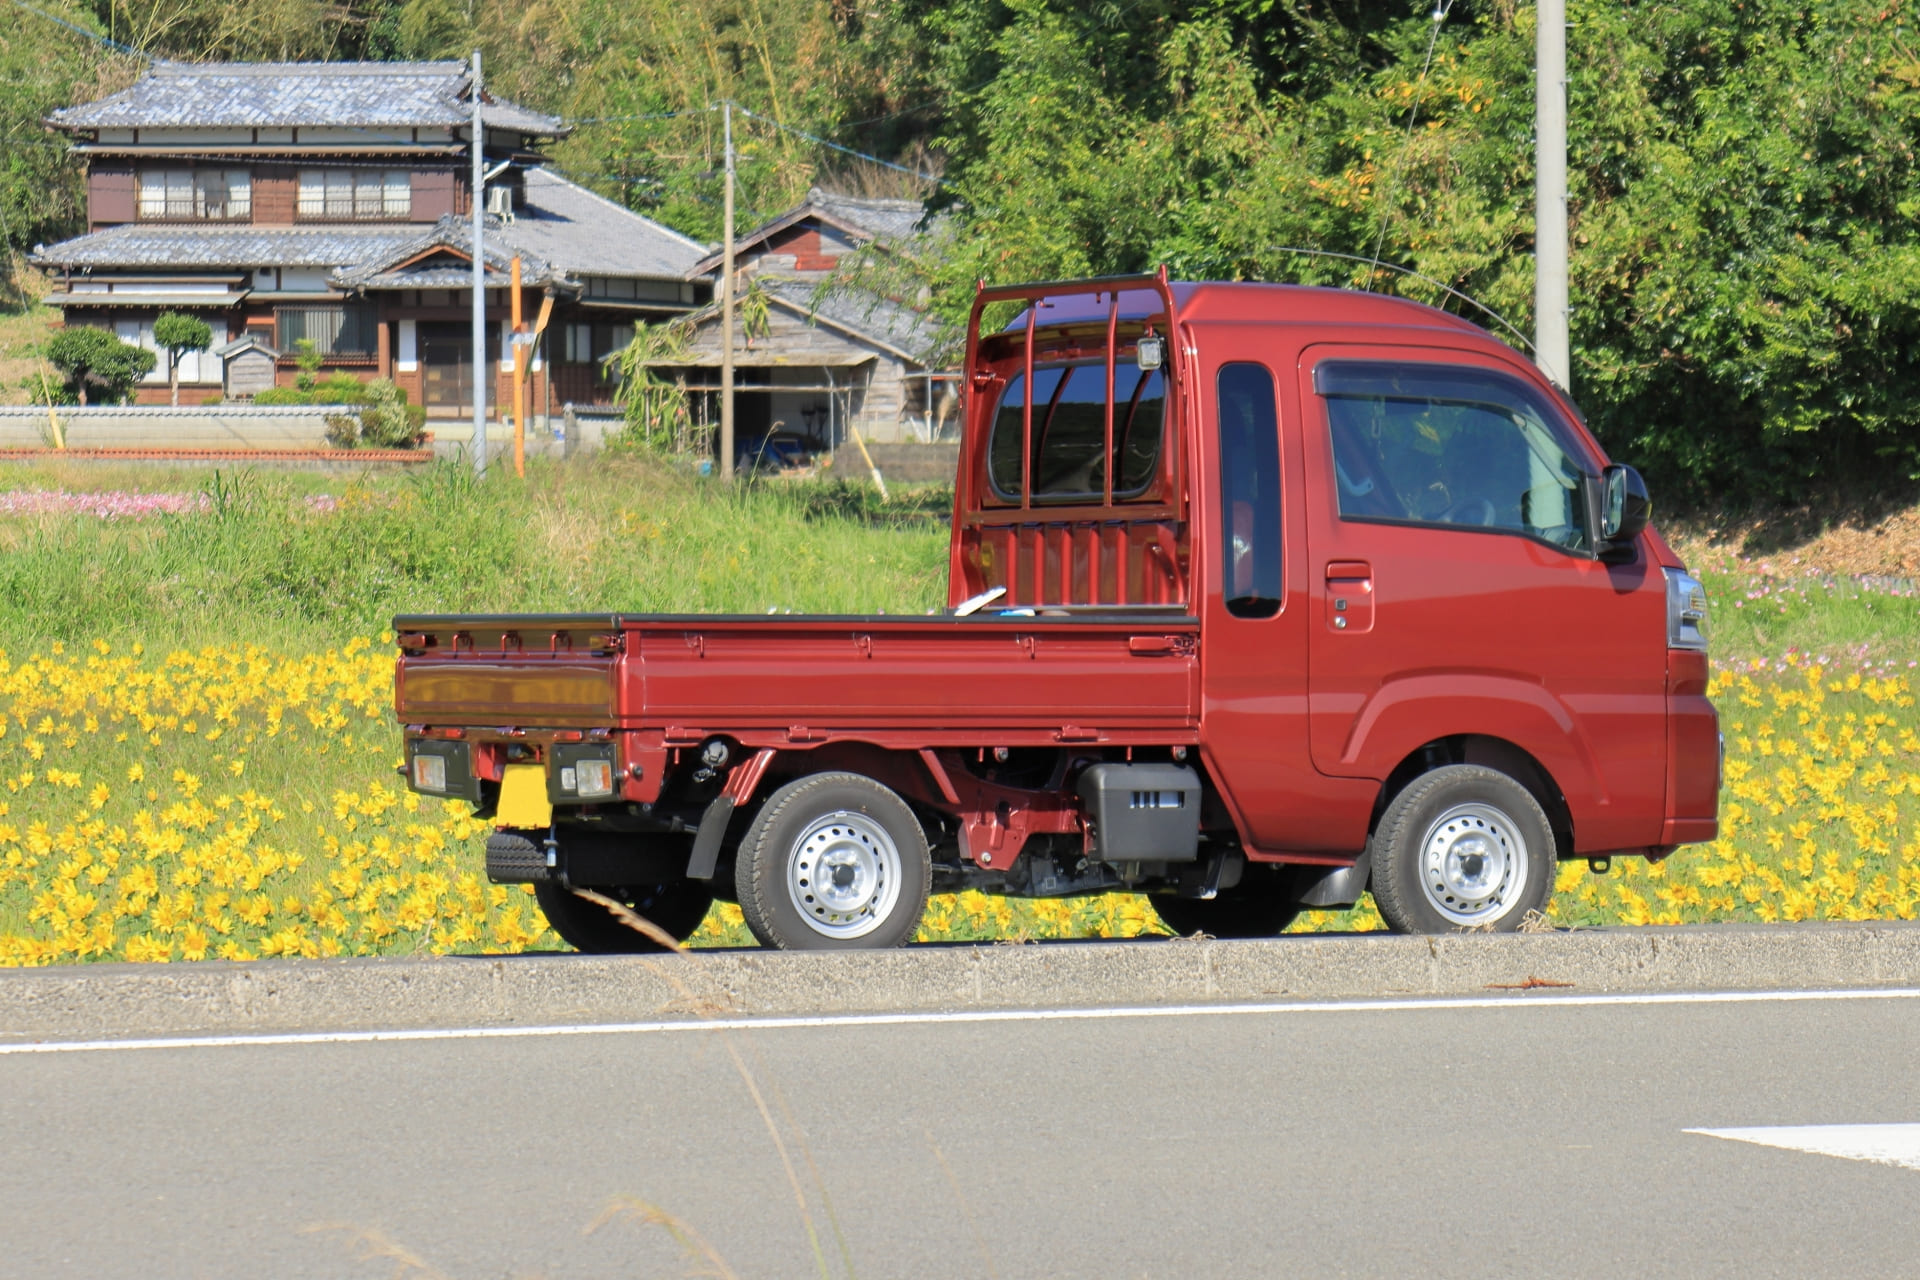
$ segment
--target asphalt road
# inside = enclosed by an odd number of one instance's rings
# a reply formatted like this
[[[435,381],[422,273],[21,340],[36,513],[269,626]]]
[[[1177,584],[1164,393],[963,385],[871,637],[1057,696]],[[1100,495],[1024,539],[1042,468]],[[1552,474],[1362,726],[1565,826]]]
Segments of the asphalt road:
[[[1688,1134],[1688,1128],[1920,1122],[1920,998],[1905,997],[1682,1003],[1560,1003],[1538,994],[1512,998],[1529,1007],[1372,1007],[1117,1018],[864,1022],[774,1028],[7,1054],[0,1057],[0,1270],[11,1276],[388,1276],[394,1264],[355,1259],[351,1229],[394,1242],[453,1278],[681,1276],[691,1270],[664,1229],[625,1224],[585,1229],[617,1197],[653,1203],[700,1232],[741,1278],[819,1275],[781,1159],[728,1049],[735,1049],[781,1125],[834,1274],[845,1274],[819,1190],[824,1186],[858,1277],[1544,1276],[1909,1276],[1920,1258],[1920,1171]]]

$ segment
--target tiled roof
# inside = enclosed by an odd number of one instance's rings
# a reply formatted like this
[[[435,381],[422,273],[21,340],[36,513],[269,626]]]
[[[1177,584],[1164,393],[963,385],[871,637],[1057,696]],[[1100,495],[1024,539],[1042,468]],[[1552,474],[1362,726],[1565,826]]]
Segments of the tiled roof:
[[[776,298],[808,316],[866,336],[921,365],[941,364],[947,336],[939,322],[930,314],[867,291],[850,288],[837,288],[816,299],[816,287],[807,281],[766,281],[763,286]]]
[[[489,217],[483,230],[489,273],[507,273],[514,253],[521,255],[524,285],[542,286],[554,279],[577,282],[586,275],[680,281],[705,249],[700,244],[556,175],[533,168],[524,174],[524,200],[510,223]],[[387,253],[339,272],[339,283],[354,288],[457,287],[469,283],[470,276],[457,282],[424,279],[421,268],[400,265],[441,245],[471,259],[471,226],[468,219],[450,217]],[[446,268],[434,264],[423,270],[442,273]]]
[[[63,129],[136,128],[378,127],[460,126],[470,121],[468,66],[462,62],[410,63],[157,63],[128,89],[95,102],[54,111],[48,123]],[[488,95],[481,109],[485,126],[550,136],[563,135],[567,128],[557,119]]]
[[[383,225],[370,226],[278,227],[135,224],[113,226],[35,251],[32,259],[39,265],[68,268],[301,266],[335,268],[390,254],[419,236],[418,227]]]
[[[403,265],[441,245],[471,258],[471,228],[467,217],[448,217],[431,226],[392,224],[275,227],[124,223],[35,251],[34,263],[51,268],[210,267],[306,266],[335,269],[340,283],[353,288],[461,288],[471,282],[465,267],[449,275],[445,263],[430,261],[412,269]],[[516,250],[522,258],[524,284],[537,287],[556,277],[575,282],[588,275],[681,281],[705,249],[701,244],[553,174],[534,169],[525,173],[525,200],[511,224],[488,217],[485,234],[489,270],[504,276]]]
[[[447,215],[426,230],[413,229],[411,237],[384,253],[342,266],[331,279],[335,285],[352,290],[406,288],[466,287],[471,284],[472,227],[468,217]],[[504,283],[509,279],[514,247],[503,242],[503,224],[497,219],[486,216],[484,242],[489,286]],[[543,286],[555,277],[551,267],[541,258],[522,252],[522,279],[525,286]],[[436,249],[451,251],[466,261],[450,260],[443,254],[435,254]]]
[[[876,242],[884,244],[921,240],[943,233],[950,224],[945,214],[935,215],[923,228],[922,221],[927,215],[920,201],[891,199],[868,199],[837,195],[813,187],[803,203],[736,238],[736,253],[743,253],[788,228],[814,217],[848,232],[856,243]],[[690,274],[707,274],[718,270],[723,256],[717,251],[710,252],[697,263]]]
[[[536,168],[525,172],[525,202],[504,234],[509,241],[560,266],[571,276],[583,274],[681,280],[707,251],[708,247],[551,172]]]
[[[808,192],[807,204],[834,220],[856,228],[877,239],[884,240],[909,239],[921,233],[920,224],[926,215],[923,204],[916,200],[884,199],[863,199],[830,193],[814,188]]]

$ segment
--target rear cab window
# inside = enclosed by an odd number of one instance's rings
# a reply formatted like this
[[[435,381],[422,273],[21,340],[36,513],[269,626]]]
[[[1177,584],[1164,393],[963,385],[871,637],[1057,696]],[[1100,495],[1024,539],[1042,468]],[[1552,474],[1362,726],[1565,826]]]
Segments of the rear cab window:
[[[1344,520],[1411,524],[1523,535],[1575,553],[1590,549],[1587,509],[1590,463],[1555,408],[1537,390],[1516,377],[1485,368],[1414,362],[1328,360],[1314,368],[1314,388],[1326,403],[1340,515]]]
[[[1142,371],[1130,361],[1117,361],[1114,367],[1112,460],[1108,458],[1106,435],[1106,364],[1102,361],[1034,365],[1029,459],[1034,503],[1103,503],[1109,466],[1113,472],[1114,501],[1140,501],[1148,495],[1159,468],[1166,415],[1165,379],[1161,370]],[[1022,448],[1029,395],[1025,371],[1014,374],[1001,391],[992,424],[988,450],[988,479],[995,498],[1018,504],[1023,498]]]

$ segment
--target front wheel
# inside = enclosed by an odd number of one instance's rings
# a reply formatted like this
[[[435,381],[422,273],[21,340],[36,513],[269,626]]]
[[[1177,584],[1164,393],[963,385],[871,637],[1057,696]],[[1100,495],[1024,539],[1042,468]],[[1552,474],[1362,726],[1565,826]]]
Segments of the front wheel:
[[[663,951],[658,942],[631,927],[600,904],[581,897],[555,882],[539,882],[534,885],[536,901],[555,933],[580,952],[594,954],[627,954]],[[683,879],[650,886],[612,887],[594,890],[619,901],[678,941],[683,941],[697,929],[711,907],[713,898],[701,884]]]
[[[925,835],[914,813],[896,793],[870,778],[850,773],[823,773],[799,779],[774,792],[751,824],[741,843],[736,864],[736,885],[745,922],[762,945],[791,950],[882,948],[903,945],[914,936],[930,890],[931,859]]]
[[[1506,932],[1517,930],[1529,911],[1543,910],[1553,889],[1556,844],[1546,816],[1531,792],[1507,775],[1479,766],[1453,764],[1417,777],[1387,806],[1371,842],[1372,894],[1387,925],[1402,933],[1434,934],[1469,928]]]

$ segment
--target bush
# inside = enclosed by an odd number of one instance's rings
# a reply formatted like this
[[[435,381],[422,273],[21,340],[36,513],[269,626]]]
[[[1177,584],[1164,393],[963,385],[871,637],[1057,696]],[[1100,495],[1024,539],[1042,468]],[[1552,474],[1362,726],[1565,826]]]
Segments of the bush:
[[[86,405],[88,384],[100,388],[105,399],[116,402],[126,400],[137,382],[156,367],[156,356],[152,351],[125,343],[106,330],[89,326],[76,326],[61,330],[47,343],[45,357],[63,376],[80,403]]]
[[[363,384],[355,381],[356,399],[339,401],[363,405],[358,415],[330,415],[327,420],[327,440],[338,448],[404,449],[416,447],[422,440],[425,417],[424,408],[409,405],[405,392],[389,380],[382,379]]]

